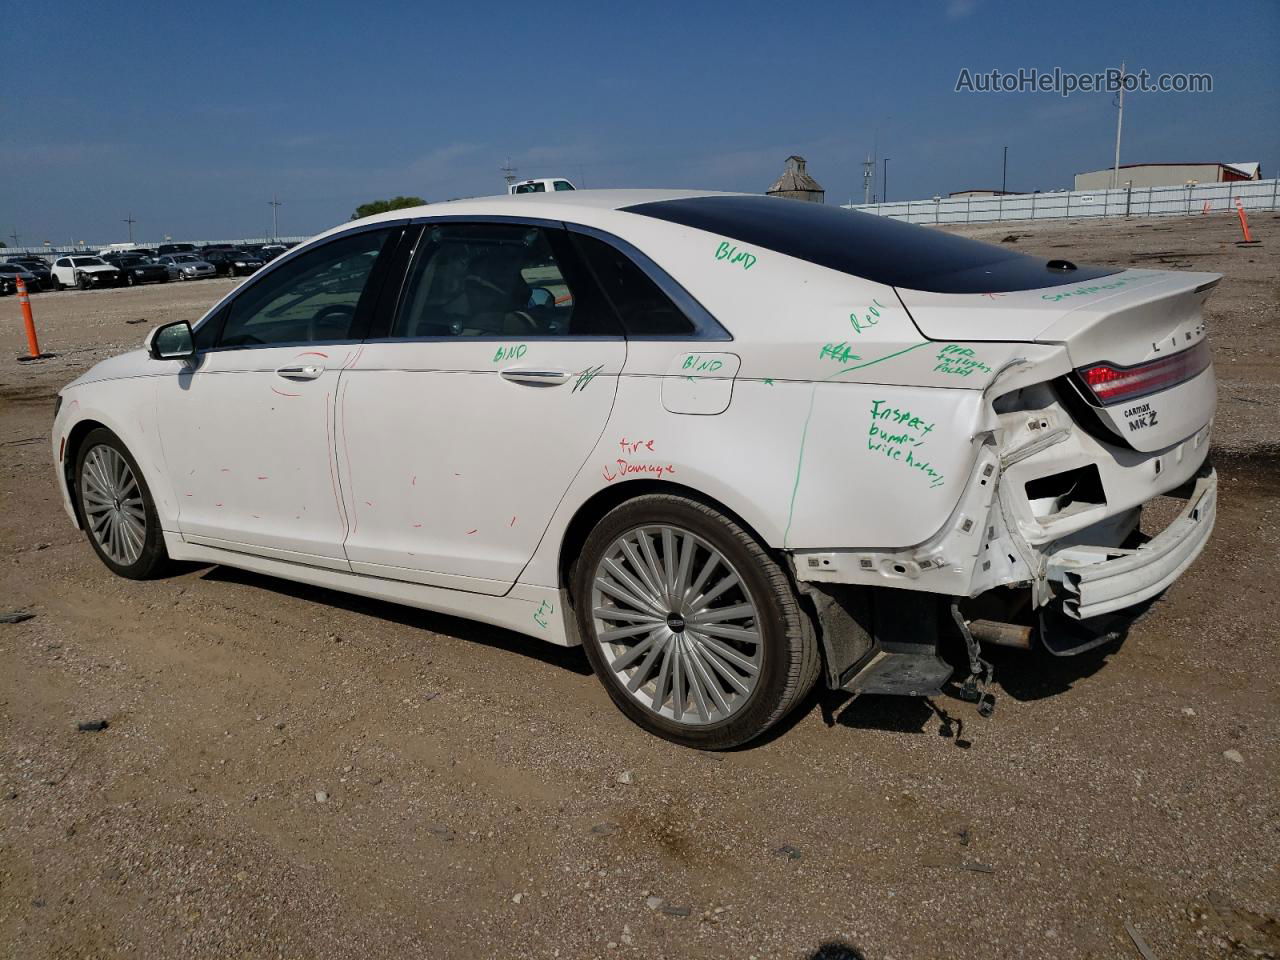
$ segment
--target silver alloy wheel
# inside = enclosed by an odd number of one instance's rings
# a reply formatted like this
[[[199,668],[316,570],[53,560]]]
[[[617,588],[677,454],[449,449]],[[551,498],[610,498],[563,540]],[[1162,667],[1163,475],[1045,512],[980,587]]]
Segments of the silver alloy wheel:
[[[122,566],[131,566],[140,558],[146,539],[146,512],[139,483],[125,458],[111,446],[100,444],[91,449],[84,458],[81,474],[81,500],[90,532],[100,547],[113,561]]]
[[[594,634],[609,669],[631,697],[652,713],[681,724],[702,725],[725,720],[744,706],[758,682],[762,666],[763,642],[756,604],[735,568],[714,546],[688,530],[665,524],[633,528],[612,543],[595,571],[591,597]]]

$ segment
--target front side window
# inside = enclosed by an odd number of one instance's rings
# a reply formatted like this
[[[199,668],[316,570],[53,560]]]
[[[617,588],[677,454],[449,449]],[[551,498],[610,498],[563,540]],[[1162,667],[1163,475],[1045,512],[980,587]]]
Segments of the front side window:
[[[621,319],[628,336],[689,336],[696,332],[694,324],[631,259],[611,245],[595,237],[583,234],[575,234],[574,241]]]
[[[579,267],[566,231],[514,224],[444,224],[426,224],[392,331],[391,337],[521,337],[618,335],[614,320],[589,276]]]
[[[244,289],[231,304],[218,344],[222,347],[240,347],[360,338],[355,333],[358,322],[364,319],[372,299],[369,281],[379,255],[392,230],[368,231],[332,240],[275,269]]]

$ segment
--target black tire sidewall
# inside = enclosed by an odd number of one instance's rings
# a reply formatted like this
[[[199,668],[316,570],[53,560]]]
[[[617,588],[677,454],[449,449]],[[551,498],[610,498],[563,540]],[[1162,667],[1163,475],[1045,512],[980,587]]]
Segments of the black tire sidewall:
[[[636,724],[658,736],[681,745],[710,750],[734,748],[760,735],[778,719],[778,708],[786,697],[793,645],[789,639],[789,631],[802,629],[794,616],[789,616],[765,566],[773,562],[751,535],[735,521],[708,507],[680,496],[658,494],[642,496],[621,505],[603,517],[586,540],[573,573],[573,596],[577,623],[588,660],[617,707]],[[592,580],[604,552],[618,537],[640,525],[674,525],[695,534],[714,546],[735,568],[760,612],[757,621],[763,639],[761,676],[747,703],[728,718],[716,723],[696,726],[674,723],[643,708],[615,678],[595,637],[592,609]],[[745,536],[757,552],[738,538]]]
[[[101,561],[115,574],[130,579],[147,579],[159,573],[168,560],[160,524],[151,493],[142,470],[128,449],[113,432],[106,428],[100,427],[92,430],[84,439],[77,450],[74,473],[76,507],[86,537]],[[146,529],[143,548],[137,560],[131,565],[121,565],[106,554],[90,530],[83,502],[82,474],[86,457],[93,448],[104,445],[111,447],[125,459],[138,483],[141,492],[146,519]]]

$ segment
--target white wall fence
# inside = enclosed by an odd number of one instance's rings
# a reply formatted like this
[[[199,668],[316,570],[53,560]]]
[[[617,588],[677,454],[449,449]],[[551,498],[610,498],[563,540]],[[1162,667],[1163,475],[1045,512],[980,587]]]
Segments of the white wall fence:
[[[4,242],[11,244],[0,249],[0,262],[10,256],[25,254],[40,256],[48,256],[53,254],[78,253],[96,254],[100,250],[106,249],[113,243],[119,244],[127,242],[118,240],[98,243],[77,242],[74,246],[69,243],[62,244],[13,246],[10,238]],[[184,242],[193,244],[197,247],[214,244],[231,244],[238,246],[253,244],[286,243],[299,243],[311,238],[307,236],[282,236],[275,239],[269,238],[249,238],[233,240],[196,240],[186,241],[158,240],[154,241],[138,240],[134,242],[136,247],[156,249],[163,243]]]
[[[1069,191],[985,197],[959,197],[843,206],[850,209],[917,223],[933,224],[968,223],[1102,217],[1184,215],[1233,212],[1238,198],[1246,211],[1277,210],[1279,179],[1201,184],[1193,186],[1140,187],[1090,191]]]

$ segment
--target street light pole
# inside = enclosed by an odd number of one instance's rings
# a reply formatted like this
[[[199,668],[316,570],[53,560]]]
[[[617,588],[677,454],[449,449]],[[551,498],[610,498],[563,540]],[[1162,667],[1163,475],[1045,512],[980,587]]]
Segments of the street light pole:
[[[133,224],[137,222],[130,213],[122,222],[128,223],[128,240],[131,245],[133,242]]]
[[[1110,188],[1115,190],[1118,186],[1118,173],[1120,162],[1121,136],[1123,119],[1125,79],[1125,64],[1122,60],[1120,75],[1120,87],[1117,105],[1118,110],[1114,162]]]
[[[273,199],[268,202],[272,209],[272,237],[273,241],[278,240],[278,223],[277,218],[278,208],[283,204],[277,198],[276,194],[273,193]]]
[[[883,160],[883,174],[881,186],[881,198],[882,202],[887,202],[887,165],[890,158],[886,157]]]
[[[1002,172],[1002,181],[1001,194],[1007,192],[1007,159],[1008,147],[1006,144],[1003,149]]]

